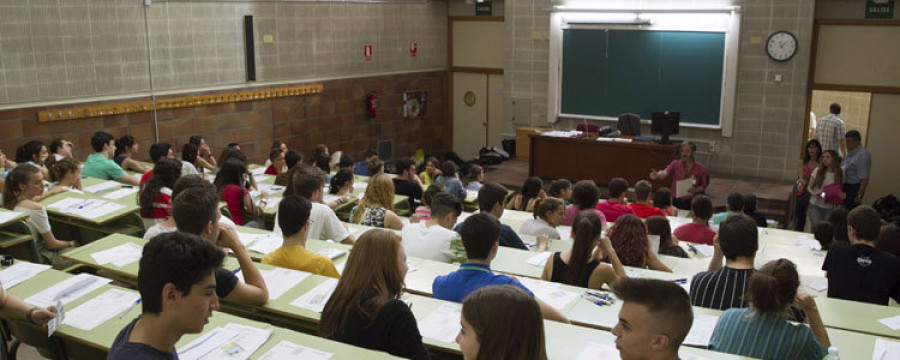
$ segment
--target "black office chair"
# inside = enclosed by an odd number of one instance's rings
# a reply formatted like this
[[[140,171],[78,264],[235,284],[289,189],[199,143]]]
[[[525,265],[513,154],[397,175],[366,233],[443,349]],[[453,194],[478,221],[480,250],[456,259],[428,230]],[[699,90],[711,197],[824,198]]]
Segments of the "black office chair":
[[[640,116],[636,114],[632,113],[625,113],[618,116],[618,120],[617,127],[621,134],[621,135],[636,136],[641,136],[640,121]]]

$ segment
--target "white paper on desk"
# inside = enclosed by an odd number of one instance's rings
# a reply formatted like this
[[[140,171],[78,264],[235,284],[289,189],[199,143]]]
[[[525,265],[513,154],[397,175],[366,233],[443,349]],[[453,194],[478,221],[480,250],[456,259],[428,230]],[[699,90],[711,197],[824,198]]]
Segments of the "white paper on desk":
[[[812,289],[818,292],[821,292],[827,290],[828,286],[828,282],[827,277],[826,279],[822,279],[809,284],[807,286]]]
[[[625,268],[626,274],[627,278],[643,278],[644,274],[644,270],[636,268],[627,267]]]
[[[255,181],[258,182],[262,182],[267,180],[271,177],[269,175],[259,174],[254,174],[253,176]]]
[[[290,303],[290,305],[321,313],[334,291],[338,283],[337,279],[330,278],[301,296]]]
[[[101,324],[131,308],[131,305],[135,303],[140,297],[139,293],[130,292],[113,288],[83,303],[74,309],[68,312],[63,323],[80,329],[89,331]]]
[[[364,189],[368,186],[367,182],[354,182],[352,186],[355,189]]]
[[[570,226],[557,226],[556,229],[560,235],[560,240],[569,240],[571,239],[571,235],[572,229]]]
[[[675,197],[679,198],[682,197],[691,195],[689,191],[693,186],[694,181],[692,177],[687,178],[682,180],[676,181],[676,192]]]
[[[239,335],[235,338],[226,342],[213,350],[205,356],[201,357],[202,360],[216,360],[220,359],[239,360],[243,360],[248,358],[268,340],[272,333],[272,329],[261,329],[254,327],[234,323],[230,323],[223,328],[228,331],[233,331]]]
[[[267,234],[261,234],[257,235],[255,243],[249,247],[249,249],[263,254],[267,254],[276,250],[283,245],[283,238],[273,233],[269,233]]]
[[[238,332],[220,327],[217,327],[202,335],[183,347],[176,350],[180,360],[196,360],[200,359],[216,350],[226,343],[236,340],[240,335]]]
[[[52,336],[54,332],[58,329],[59,325],[65,320],[65,311],[64,306],[61,302],[57,300],[55,307],[55,314],[54,318],[49,321],[47,325],[48,331],[48,338]]]
[[[251,170],[251,174],[256,175],[264,175],[267,169],[267,167],[258,167]],[[255,176],[256,180],[259,181],[260,181],[258,177]]]
[[[356,197],[357,197],[358,200],[362,200],[364,198],[365,194],[365,192],[361,192],[359,193],[358,193]]]
[[[602,142],[612,142],[614,141],[613,138],[603,137],[599,137],[595,140]]]
[[[692,244],[693,248],[696,250],[701,254],[707,257],[712,257],[714,254],[714,246],[712,246],[704,244]]]
[[[816,239],[801,235],[802,236],[797,236],[797,240],[795,242],[795,246],[805,248],[816,251],[822,250],[820,242]]]
[[[81,273],[58,283],[36,294],[29,297],[24,300],[27,303],[41,308],[45,308],[54,304],[57,299],[61,300],[63,304],[67,304],[73,300],[77,299],[86,294],[101,287],[113,280],[85,273]]]
[[[136,193],[138,192],[138,188],[123,188],[118,190],[103,195],[103,199],[104,198],[112,200],[117,200]]]
[[[283,198],[281,197],[269,197],[266,203],[266,209],[277,209],[279,205]]]
[[[466,198],[465,200],[469,201],[473,201],[477,199],[478,195],[478,191],[476,190],[466,190],[467,194]]]
[[[713,331],[718,320],[718,316],[702,315],[697,315],[694,319],[693,324],[687,336],[682,344],[705,347],[708,347]]]
[[[453,343],[461,328],[460,322],[461,316],[461,305],[454,303],[445,303],[433,311],[417,324],[422,336],[446,343]]]
[[[896,359],[900,358],[900,342],[894,341],[886,340],[882,338],[876,338],[873,354],[873,360],[883,360]]]
[[[900,316],[896,316],[894,317],[886,318],[878,320],[879,322],[893,330],[900,330]]]
[[[260,191],[266,192],[270,194],[272,194],[283,191],[286,187],[284,186],[276,185],[258,184],[257,187]]]
[[[14,211],[10,211],[2,210],[4,211],[0,211],[0,223],[5,223],[16,217],[21,215],[21,213]]]
[[[684,353],[683,352],[678,354],[680,360],[708,360],[708,358],[694,354]]]
[[[526,263],[536,266],[541,267],[545,266],[545,265],[549,258],[552,254],[551,252],[543,252],[526,260]]]
[[[124,205],[110,202],[104,200],[96,199],[67,198],[49,205],[50,208],[57,209],[62,212],[90,219],[95,219],[103,216],[107,214],[118,210],[124,208]]]
[[[18,262],[8,268],[0,272],[0,282],[3,290],[8,290],[16,285],[21,283],[50,268],[50,265],[38,264],[26,262]]]
[[[472,215],[472,213],[463,212],[458,216],[456,224],[460,224],[464,222],[468,217]]]
[[[521,278],[520,282],[526,287],[534,293],[536,297],[558,310],[564,309],[569,303],[578,298],[579,294],[574,292],[567,291],[559,289],[561,284],[526,278]]]
[[[139,245],[129,242],[101,251],[91,254],[91,257],[96,261],[98,265],[112,264],[118,267],[123,267],[141,259],[143,248]]]
[[[335,265],[337,272],[342,275],[343,272],[347,263],[346,261]]]
[[[270,270],[259,270],[264,279],[269,295],[269,300],[276,300],[285,293],[302,281],[311,275],[310,273],[277,267]],[[239,271],[236,275],[242,282],[245,282],[243,272]]]
[[[80,198],[69,197],[48,205],[49,208],[56,209],[60,211],[65,211],[70,208],[79,206],[84,199]]]
[[[596,343],[590,343],[581,351],[577,359],[578,360],[599,360],[620,359],[619,351],[613,346]]]
[[[336,201],[342,197],[338,195],[326,194],[324,195],[323,196],[323,202],[326,204],[330,204],[335,201]]]
[[[121,184],[115,181],[106,181],[87,187],[82,188],[84,191],[93,194],[106,189],[121,185]]]
[[[325,248],[327,249],[322,249],[316,252],[317,254],[325,256],[333,260],[346,254],[348,252],[340,249],[332,248]]]
[[[317,360],[329,360],[334,354],[302,346],[286,341],[282,341],[271,349],[259,359],[262,360],[273,360],[294,359]]]

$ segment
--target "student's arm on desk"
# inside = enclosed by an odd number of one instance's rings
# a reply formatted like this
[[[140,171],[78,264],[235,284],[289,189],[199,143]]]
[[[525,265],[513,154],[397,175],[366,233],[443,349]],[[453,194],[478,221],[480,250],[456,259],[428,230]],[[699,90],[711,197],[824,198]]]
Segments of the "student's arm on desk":
[[[647,257],[647,265],[649,269],[658,271],[662,271],[672,273],[673,271],[660,261],[656,254],[652,251],[648,250],[646,255]]]
[[[135,172],[143,174],[148,170],[142,165],[138,162],[130,158],[126,158],[123,162],[121,167],[127,170],[131,170]]]
[[[217,245],[231,249],[234,253],[239,263],[245,282],[238,282],[234,289],[225,297],[225,300],[250,305],[264,305],[268,300],[268,292],[264,279],[250,257],[246,249],[240,241],[236,232],[232,227],[220,225],[220,231]]]
[[[47,324],[55,316],[56,306],[51,306],[46,309],[32,307],[20,299],[14,296],[6,294],[3,290],[0,290],[0,316],[9,319],[21,319],[36,325],[43,326]]]
[[[798,292],[794,301],[796,305],[803,309],[806,314],[806,320],[809,325],[811,330],[816,338],[823,347],[827,348],[831,346],[826,329],[819,313],[814,298],[808,294],[802,292]]]
[[[48,191],[47,191],[40,195],[32,197],[31,199],[35,202],[39,202],[53,195],[64,192],[67,190],[61,187],[54,187],[54,188]]]
[[[135,186],[139,186],[140,184],[139,179],[136,178],[132,176],[126,174],[121,176],[115,181]]]
[[[723,265],[723,254],[720,247],[719,242],[719,238],[717,234],[714,238],[714,254],[710,261],[708,268],[708,271],[715,271],[721,269]]]

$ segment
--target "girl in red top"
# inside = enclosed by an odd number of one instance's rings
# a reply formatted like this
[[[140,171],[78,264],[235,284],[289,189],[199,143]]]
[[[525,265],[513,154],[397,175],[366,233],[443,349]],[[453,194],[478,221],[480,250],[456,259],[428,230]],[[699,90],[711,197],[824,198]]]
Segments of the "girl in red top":
[[[259,227],[260,223],[255,221],[249,221],[245,223],[244,213],[254,218],[258,217],[263,214],[267,203],[268,193],[262,193],[260,203],[254,204],[245,186],[244,181],[245,177],[249,172],[245,163],[235,158],[229,158],[222,165],[220,170],[215,179],[214,183],[221,198],[226,204],[232,221],[238,225],[254,227]]]
[[[270,175],[279,175],[282,171],[285,166],[285,152],[280,149],[272,149],[269,155],[269,159],[271,163],[265,170],[265,174]]]
[[[139,195],[139,203],[141,207],[140,216],[146,219],[154,219],[157,223],[165,221],[171,214],[171,196],[175,181],[181,176],[181,162],[170,158],[160,158],[155,164],[152,177],[145,185]]]
[[[815,139],[810,139],[806,145],[806,151],[803,157],[799,161],[799,172],[801,176],[798,180],[798,195],[796,212],[797,216],[795,226],[795,231],[803,231],[806,223],[807,210],[809,202],[809,193],[805,191],[805,187],[810,181],[812,171],[818,167],[821,160],[822,152],[822,148],[820,142]]]

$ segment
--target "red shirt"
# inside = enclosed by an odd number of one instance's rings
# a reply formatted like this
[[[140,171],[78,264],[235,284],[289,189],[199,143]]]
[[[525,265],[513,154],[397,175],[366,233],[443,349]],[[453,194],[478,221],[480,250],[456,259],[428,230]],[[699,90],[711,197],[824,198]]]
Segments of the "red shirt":
[[[139,184],[141,187],[152,178],[153,171],[151,170],[149,170],[143,174],[142,175],[140,179],[140,183]]]
[[[164,186],[160,191],[156,200],[153,204],[153,210],[151,218],[156,219],[165,219],[169,217],[171,213],[171,204],[172,206],[171,198],[172,190]]]
[[[717,234],[708,225],[704,224],[691,223],[683,224],[674,230],[673,235],[679,240],[699,244],[704,244],[712,246],[714,245],[714,238]]]
[[[264,173],[264,174],[271,175],[278,175],[279,173],[278,168],[277,170],[274,166],[274,164],[272,164],[267,167]]]
[[[685,161],[680,159],[672,161],[665,170],[672,179],[670,191],[671,190],[674,195],[676,192],[676,182],[691,177],[694,179],[694,186],[702,187],[705,189],[707,185],[707,170],[703,165],[696,161],[694,161],[689,173],[685,168]],[[694,195],[687,195],[689,196],[682,197],[679,199],[692,199]]]
[[[629,206],[635,215],[641,219],[645,219],[652,216],[666,216],[665,212],[660,209],[647,204],[631,203]]]
[[[583,210],[578,209],[577,205],[572,204],[565,207],[566,208],[562,225],[571,226],[576,216],[582,211],[590,211],[589,209]],[[594,213],[598,216],[601,221],[603,229],[607,228],[607,221],[604,213],[598,210],[593,209]]]
[[[627,206],[627,205],[616,202],[610,201],[603,201],[605,202],[600,202],[596,205],[596,209],[604,213],[607,221],[611,222],[615,222],[620,216],[633,213],[632,209]]]
[[[242,187],[233,184],[231,185],[227,185],[223,190],[221,196],[222,200],[226,202],[229,213],[233,222],[238,225],[244,225],[243,214],[243,198],[247,191]]]

